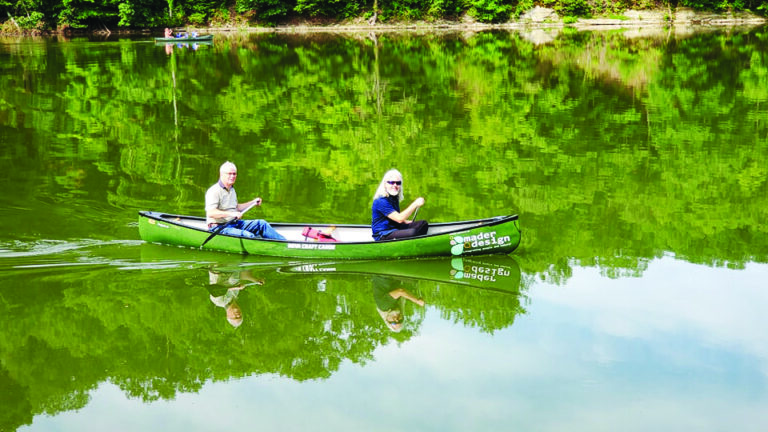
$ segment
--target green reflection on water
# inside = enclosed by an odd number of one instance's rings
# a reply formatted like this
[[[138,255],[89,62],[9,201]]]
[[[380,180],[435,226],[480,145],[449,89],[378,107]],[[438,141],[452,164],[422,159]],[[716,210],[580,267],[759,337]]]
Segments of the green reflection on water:
[[[642,276],[650,260],[668,253],[694,263],[738,268],[767,259],[766,200],[768,69],[765,28],[658,38],[629,38],[621,33],[563,32],[551,44],[535,45],[516,33],[350,36],[247,35],[192,49],[159,47],[147,41],[126,39],[102,42],[0,39],[0,159],[4,236],[1,245],[3,367],[0,388],[10,390],[0,429],[30,422],[32,414],[76,409],[87,403],[88,392],[106,379],[118,384],[126,393],[150,400],[199,389],[205,381],[274,372],[298,380],[326,378],[346,359],[364,364],[378,345],[409,339],[423,321],[423,309],[412,301],[404,302],[405,329],[393,334],[377,311],[371,289],[373,274],[388,276],[446,317],[490,333],[513,324],[530,277],[563,283],[577,266],[596,266],[606,277]],[[385,170],[395,165],[405,176],[407,197],[426,196],[427,204],[419,215],[435,222],[520,213],[524,240],[508,267],[519,279],[495,290],[482,286],[464,289],[450,272],[459,270],[447,259],[430,276],[426,266],[412,278],[383,271],[340,270],[331,263],[297,275],[294,263],[215,255],[198,257],[191,252],[153,246],[160,257],[137,257],[136,211],[148,209],[201,215],[203,195],[224,159],[236,161],[241,174],[236,187],[242,198],[265,197],[257,217],[290,222],[368,223],[372,191]],[[235,330],[226,319],[226,311],[211,301],[209,270],[253,275],[236,297],[244,322]]]
[[[5,258],[0,278],[3,284],[1,314],[6,329],[0,336],[3,358],[0,387],[12,391],[0,425],[4,429],[29,422],[33,413],[75,410],[88,403],[87,393],[106,380],[120,387],[128,396],[147,401],[173,398],[180,392],[198,391],[204,383],[260,374],[274,374],[300,381],[329,378],[344,360],[364,364],[373,360],[373,351],[382,345],[407,341],[419,330],[426,306],[440,310],[442,317],[488,333],[513,325],[516,316],[524,312],[520,270],[514,258],[507,256],[392,261],[286,262],[192,251],[151,244],[132,245],[116,244],[76,248],[50,256],[25,255]],[[395,304],[390,308],[401,312],[402,328],[393,332],[382,318],[375,291],[383,285]],[[414,301],[397,300],[395,293],[406,292]]]
[[[242,198],[258,195],[266,200],[259,217],[285,221],[368,222],[371,192],[383,171],[395,165],[406,175],[406,195],[428,197],[423,216],[440,222],[519,212],[524,229],[524,268],[546,273],[553,262],[571,259],[605,267],[607,273],[640,270],[644,260],[669,252],[695,262],[737,266],[766,259],[766,234],[760,221],[766,207],[766,55],[765,28],[743,32],[702,34],[677,38],[628,39],[620,33],[563,33],[554,43],[535,47],[515,33],[450,34],[413,37],[385,34],[375,39],[360,37],[253,35],[192,49],[174,47],[168,55],[164,47],[137,40],[55,44],[48,40],[0,44],[6,59],[1,81],[4,188],[31,198],[22,205],[7,196],[2,204],[15,210],[2,216],[4,224],[17,226],[10,239],[137,238],[131,223],[140,208],[201,215],[204,189],[216,180],[216,168],[225,159],[235,160],[242,172],[237,186]],[[703,51],[708,61],[697,65]]]

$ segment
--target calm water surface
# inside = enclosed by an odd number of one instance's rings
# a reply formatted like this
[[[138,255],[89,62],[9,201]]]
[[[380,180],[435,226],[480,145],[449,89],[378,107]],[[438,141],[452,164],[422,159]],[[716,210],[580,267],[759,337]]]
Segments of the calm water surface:
[[[633,430],[761,431],[768,428],[768,346],[767,325],[768,201],[768,31],[760,28],[685,33],[680,30],[586,32],[569,30],[536,36],[508,32],[356,35],[218,35],[212,45],[163,46],[144,39],[0,39],[0,177],[3,235],[0,241],[0,430],[198,430],[256,428],[271,430]],[[520,249],[510,256],[367,262],[306,262],[219,254],[142,243],[135,223],[139,209],[202,215],[202,196],[227,158],[239,164],[238,192],[242,199],[261,195],[265,204],[251,216],[290,222],[369,223],[371,196],[382,173],[394,165],[404,173],[406,198],[427,197],[420,215],[436,222],[519,213],[524,236]],[[395,289],[409,297],[386,306],[381,299]],[[401,325],[389,325],[388,307],[400,311]]]

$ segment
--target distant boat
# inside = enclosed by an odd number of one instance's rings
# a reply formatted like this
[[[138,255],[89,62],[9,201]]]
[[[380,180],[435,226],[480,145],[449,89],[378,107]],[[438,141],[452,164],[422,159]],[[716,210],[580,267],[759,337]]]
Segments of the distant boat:
[[[521,238],[517,215],[493,217],[485,219],[430,224],[427,235],[397,240],[373,241],[370,225],[271,223],[272,227],[284,236],[287,240],[276,240],[260,238],[246,238],[221,234],[213,236],[207,227],[205,218],[146,211],[140,211],[139,216],[139,233],[142,240],[148,242],[252,255],[289,258],[352,259],[372,259],[441,256],[462,256],[512,253],[519,245]],[[332,231],[333,241],[320,241],[306,236],[309,226],[314,230]]]
[[[191,42],[195,42],[212,41],[214,35],[206,35],[192,36],[187,34],[187,35],[180,37],[172,37],[168,38],[164,37],[154,37],[155,42],[172,43],[176,43]]]

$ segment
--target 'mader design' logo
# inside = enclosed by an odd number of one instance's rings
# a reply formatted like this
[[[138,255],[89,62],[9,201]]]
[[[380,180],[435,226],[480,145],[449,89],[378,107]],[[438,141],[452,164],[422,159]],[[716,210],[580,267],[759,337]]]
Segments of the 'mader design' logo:
[[[452,236],[450,242],[452,255],[460,255],[466,252],[472,252],[498,248],[510,243],[510,236],[496,237],[496,231],[491,232],[488,232],[465,236]]]

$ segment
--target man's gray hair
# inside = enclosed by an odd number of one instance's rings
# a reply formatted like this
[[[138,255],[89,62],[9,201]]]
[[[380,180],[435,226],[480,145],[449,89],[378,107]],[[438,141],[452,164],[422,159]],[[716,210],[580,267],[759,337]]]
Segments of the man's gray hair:
[[[237,169],[234,163],[233,163],[229,161],[225,161],[220,167],[220,173],[224,173],[226,170],[233,169],[236,171]]]

